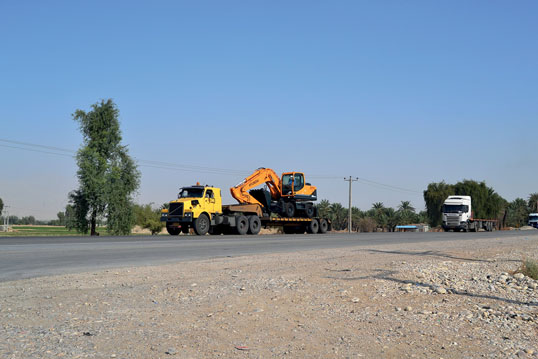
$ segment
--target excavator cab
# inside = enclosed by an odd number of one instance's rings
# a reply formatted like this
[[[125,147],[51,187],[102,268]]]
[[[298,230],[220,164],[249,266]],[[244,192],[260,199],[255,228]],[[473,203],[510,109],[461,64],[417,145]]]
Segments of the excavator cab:
[[[316,187],[309,184],[305,182],[304,174],[299,172],[291,172],[287,173],[283,173],[281,183],[282,187],[281,189],[282,197],[291,198],[300,201],[313,201],[317,200],[317,194]]]

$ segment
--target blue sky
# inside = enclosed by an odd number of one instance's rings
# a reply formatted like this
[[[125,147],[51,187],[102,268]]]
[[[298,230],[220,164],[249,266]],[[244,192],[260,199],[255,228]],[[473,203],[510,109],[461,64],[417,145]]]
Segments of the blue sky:
[[[269,167],[278,171],[303,170],[323,198],[347,204],[347,184],[342,177],[350,175],[410,190],[406,191],[360,182],[354,183],[354,205],[366,209],[379,200],[391,207],[406,199],[419,209],[424,207],[421,191],[433,181],[484,180],[509,201],[538,191],[536,158],[538,125],[538,21],[538,3],[531,1],[508,2],[504,1],[263,1],[141,2],[3,1],[0,5],[0,139],[77,150],[82,140],[71,114],[102,99],[112,98],[120,108],[123,140],[135,158],[215,169],[210,171],[178,170],[141,166],[142,182],[136,201],[162,203],[175,197],[178,188],[198,181],[223,187],[226,201],[233,201],[226,190],[258,167]],[[15,214],[51,218],[65,206],[68,192],[77,187],[76,168],[73,158],[2,146],[29,147],[0,141],[0,196]]]

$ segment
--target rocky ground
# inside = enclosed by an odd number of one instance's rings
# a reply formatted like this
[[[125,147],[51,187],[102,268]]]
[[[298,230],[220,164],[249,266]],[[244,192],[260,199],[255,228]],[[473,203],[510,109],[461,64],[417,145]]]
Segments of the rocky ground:
[[[477,358],[481,357],[510,358],[538,358],[538,290],[536,281],[517,273],[523,257],[538,259],[538,235],[529,233],[527,237],[377,246],[349,249],[227,258],[154,267],[142,267],[49,277],[0,283],[0,357],[5,358],[290,358]]]

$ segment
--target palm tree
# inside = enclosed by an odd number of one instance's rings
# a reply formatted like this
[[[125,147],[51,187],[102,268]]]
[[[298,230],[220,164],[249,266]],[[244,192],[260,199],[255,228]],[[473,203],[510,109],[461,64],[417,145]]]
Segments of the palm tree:
[[[398,207],[398,211],[403,212],[415,212],[415,208],[411,205],[410,201],[401,201],[400,205]]]

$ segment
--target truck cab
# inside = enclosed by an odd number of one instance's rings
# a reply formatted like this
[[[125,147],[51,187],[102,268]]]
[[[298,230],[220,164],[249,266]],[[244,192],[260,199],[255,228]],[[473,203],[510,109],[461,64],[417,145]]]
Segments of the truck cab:
[[[528,221],[528,225],[538,229],[538,213],[530,213],[529,216]]]
[[[472,219],[472,211],[471,196],[449,196],[444,202],[442,208],[442,226],[445,231],[451,230],[458,231],[466,231],[470,229],[470,222]]]
[[[166,222],[166,227],[169,233],[175,235],[181,232],[188,233],[190,227],[194,226],[194,221],[202,215],[205,215],[208,220],[211,220],[215,214],[222,214],[222,205],[221,192],[220,188],[208,186],[195,185],[181,188],[178,194],[178,198],[169,203],[169,208],[161,210],[161,221]]]

